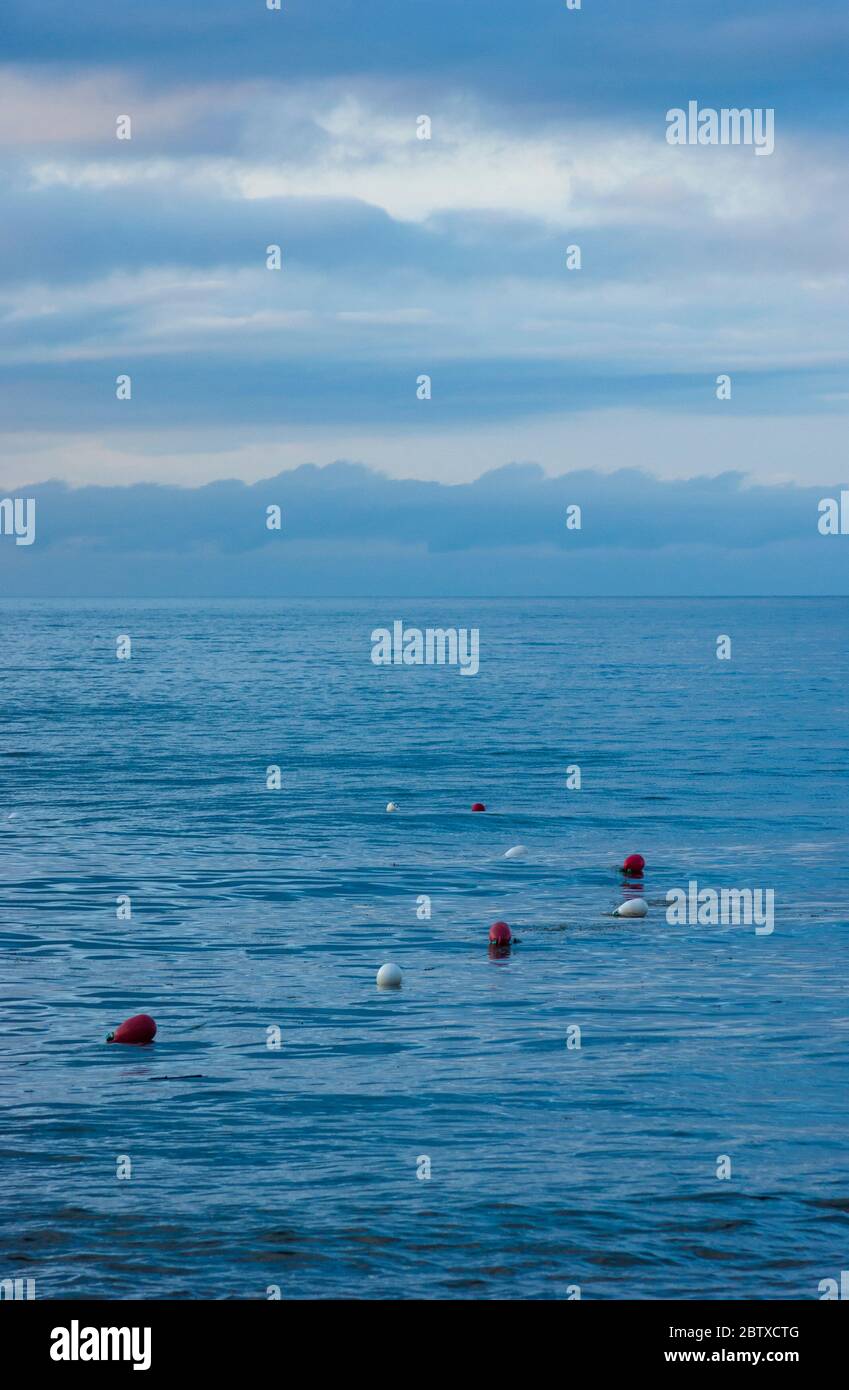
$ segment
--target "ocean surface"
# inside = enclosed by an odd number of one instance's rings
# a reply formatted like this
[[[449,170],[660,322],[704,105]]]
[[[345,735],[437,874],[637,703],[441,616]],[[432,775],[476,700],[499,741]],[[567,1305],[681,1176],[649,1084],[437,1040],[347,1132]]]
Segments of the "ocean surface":
[[[297,1298],[695,1298],[813,1299],[849,1260],[847,933],[849,929],[849,600],[397,600],[305,601],[0,602],[0,845],[1,1277],[33,1277],[38,1298]],[[449,667],[376,668],[370,661],[370,632],[397,619],[418,627],[479,627],[481,672],[470,678]],[[758,935],[752,925],[669,925],[664,895],[694,880],[702,887],[775,890],[775,931]],[[610,915],[627,890],[616,866],[632,851],[645,855],[648,918],[625,922]],[[107,1032],[141,1010],[160,1025],[151,1048],[106,1046]],[[507,957],[490,957],[487,928],[502,917],[520,938]],[[374,973],[388,960],[405,972],[401,991],[378,991]],[[132,637],[132,659],[116,660],[118,635]],[[732,637],[731,660],[716,660],[718,635]],[[281,790],[265,788],[271,765],[281,767]],[[568,788],[566,767],[578,765],[582,789]],[[120,895],[131,898],[131,920],[117,917]]]

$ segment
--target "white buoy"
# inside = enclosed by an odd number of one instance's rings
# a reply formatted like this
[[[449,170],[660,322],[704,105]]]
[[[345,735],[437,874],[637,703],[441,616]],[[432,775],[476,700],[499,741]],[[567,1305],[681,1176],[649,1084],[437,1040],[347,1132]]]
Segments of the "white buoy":
[[[402,973],[399,967],[393,963],[386,963],[380,967],[376,977],[376,983],[379,988],[400,988],[402,983]]]
[[[613,915],[621,917],[642,918],[646,916],[648,911],[648,906],[644,899],[637,898],[625,900],[615,911]]]
[[[503,857],[506,859],[517,859],[525,856],[528,848],[523,845],[516,845],[508,850]]]
[[[389,813],[397,812],[399,808],[397,804],[391,801],[386,805],[386,811]]]

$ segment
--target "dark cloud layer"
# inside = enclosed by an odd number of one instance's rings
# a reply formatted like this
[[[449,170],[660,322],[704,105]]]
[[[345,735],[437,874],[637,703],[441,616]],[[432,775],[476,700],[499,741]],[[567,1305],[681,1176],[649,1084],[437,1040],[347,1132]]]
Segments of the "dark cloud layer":
[[[419,5],[391,0],[284,0],[282,13],[268,13],[263,1],[203,0],[149,0],[132,5],[96,0],[70,6],[63,0],[6,0],[3,44],[5,61],[89,65],[134,64],[157,77],[291,77],[364,74],[405,82],[424,98],[445,84],[460,85],[517,104],[596,112],[644,108],[671,94],[675,105],[709,88],[714,104],[740,104],[742,87],[749,105],[769,105],[782,96],[786,112],[802,122],[846,109],[849,25],[842,0],[805,5],[789,0],[720,0],[698,7],[671,0],[585,0],[581,11],[568,11],[562,0],[522,0],[521,4],[493,4],[491,0],[430,0]],[[602,46],[607,61],[601,71],[597,59]],[[200,22],[204,30],[203,42],[196,41]]]
[[[640,375],[548,359],[463,361],[434,359],[419,352],[418,360],[365,362],[357,360],[356,334],[351,332],[351,357],[299,359],[297,341],[274,363],[234,353],[220,340],[217,357],[190,353],[166,359],[134,358],[131,349],[115,354],[112,362],[6,368],[0,386],[0,429],[39,429],[127,431],[172,427],[205,429],[237,422],[246,427],[299,425],[322,421],[366,426],[377,416],[387,425],[437,428],[470,421],[483,425],[533,414],[562,413],[631,405],[697,413],[719,408],[727,415],[799,413],[823,393],[845,391],[843,373],[734,372],[735,394],[731,401],[716,405],[714,378],[706,373]],[[422,369],[432,376],[433,399],[418,401],[415,383]],[[132,401],[116,400],[116,376],[126,372],[132,376]],[[831,407],[817,400],[817,409],[843,411],[846,402],[839,397]]]
[[[18,548],[9,536],[0,539],[0,570],[4,594],[145,595],[458,592],[499,593],[636,592],[696,593],[849,592],[845,537],[821,537],[816,527],[822,488],[745,486],[740,474],[665,483],[632,469],[604,476],[588,470],[547,478],[536,465],[510,465],[463,485],[390,479],[359,465],[340,463],[321,469],[308,465],[257,483],[220,482],[193,489],[151,485],[69,488],[63,483],[43,483],[21,492],[36,499],[36,543]],[[268,531],[265,518],[270,504],[281,507],[282,530]],[[581,530],[566,529],[567,507],[581,506]]]

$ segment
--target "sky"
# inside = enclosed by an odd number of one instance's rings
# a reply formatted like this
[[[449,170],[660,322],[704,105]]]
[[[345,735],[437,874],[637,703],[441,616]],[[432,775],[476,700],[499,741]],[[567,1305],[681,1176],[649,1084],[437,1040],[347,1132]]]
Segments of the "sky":
[[[849,160],[849,11],[842,0],[685,4],[678,0],[521,1],[283,0],[279,13],[260,0],[147,0],[140,6],[105,0],[5,0],[0,29],[0,493],[39,497],[39,540],[29,549],[0,536],[3,592],[97,592],[97,585],[191,588],[224,582],[229,520],[208,508],[212,483],[245,502],[271,490],[318,507],[309,535],[296,511],[251,551],[256,592],[344,592],[401,579],[425,586],[477,582],[487,592],[546,591],[629,592],[636,577],[651,592],[845,592],[845,540],[817,536],[816,499],[846,486]],[[751,146],[670,146],[665,113],[688,104],[774,109],[775,152],[760,158]],[[578,485],[595,504],[566,551],[559,511],[529,535],[493,510],[492,489],[509,492],[513,517],[559,502]],[[407,513],[402,481],[431,484],[458,543],[452,548]],[[693,499],[723,493],[723,526],[706,532],[680,502],[689,480]],[[184,524],[151,576],[149,528],[171,507]],[[371,498],[376,513],[337,515],[340,477]],[[137,517],[119,552],[92,519],[122,514]],[[398,559],[374,564],[375,529]],[[116,399],[116,378],[131,377],[131,399]],[[731,377],[731,399],[717,399],[717,376]],[[281,270],[267,268],[267,247],[281,247]],[[130,116],[131,140],[115,138],[120,116]],[[769,529],[776,514],[794,519],[781,536]],[[567,268],[568,247],[580,246],[581,269]],[[431,399],[418,397],[420,377],[430,377]]]

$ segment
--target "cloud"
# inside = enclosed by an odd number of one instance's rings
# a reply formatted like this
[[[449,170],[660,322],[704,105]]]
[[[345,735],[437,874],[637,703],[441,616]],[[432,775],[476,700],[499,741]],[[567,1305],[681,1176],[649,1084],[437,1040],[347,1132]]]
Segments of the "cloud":
[[[415,139],[415,110],[382,87],[365,97],[327,82],[227,88],[228,142],[243,147],[238,155],[179,147],[146,154],[147,126],[123,146],[106,131],[101,153],[57,150],[10,166],[6,217],[0,231],[0,360],[7,364],[108,360],[131,349],[136,356],[216,352],[225,339],[246,361],[267,356],[383,362],[459,358],[528,358],[605,363],[620,371],[736,370],[817,369],[845,363],[846,277],[839,227],[849,208],[849,180],[832,150],[788,136],[772,160],[755,160],[748,149],[674,149],[665,143],[660,111],[654,128],[623,129],[615,118],[514,125],[466,98],[446,101],[429,143]],[[190,113],[206,147],[214,138],[208,123],[222,102],[219,88],[193,86],[150,100],[162,130]],[[69,129],[89,82],[66,80]],[[280,244],[285,264],[279,276],[265,269],[265,247]],[[576,242],[583,248],[580,273],[565,270],[565,247]],[[27,101],[35,108],[47,78],[26,78]],[[820,381],[810,399],[833,388]],[[818,215],[827,198],[833,217]]]
[[[243,87],[206,84],[198,88],[184,82],[156,92],[121,68],[49,74],[42,69],[19,70],[9,64],[0,67],[0,147],[33,152],[45,147],[112,151],[126,147],[116,141],[116,119],[129,113],[136,128],[135,136],[147,148],[160,144],[178,148],[187,139],[194,148],[203,147],[212,132],[220,140],[225,128],[219,118],[244,105],[248,95]]]
[[[614,110],[604,119],[579,116],[549,118],[533,127],[511,121],[509,112],[475,105],[468,96],[446,98],[432,117],[432,139],[416,138],[416,110],[393,90],[379,85],[360,97],[347,87],[325,83],[233,89],[226,94],[227,141],[216,150],[208,124],[224,100],[217,88],[174,91],[164,114],[149,125],[136,113],[133,141],[114,140],[114,116],[103,126],[101,148],[80,154],[60,149],[32,161],[30,178],[36,191],[52,188],[84,189],[90,194],[160,185],[182,195],[244,200],[325,199],[366,204],[401,222],[425,222],[438,213],[490,213],[523,217],[561,230],[622,225],[687,228],[714,221],[724,224],[797,220],[810,205],[806,195],[812,172],[825,164],[810,142],[786,130],[774,156],[754,162],[751,147],[676,148],[666,144],[666,106],[659,106],[650,120],[624,124]],[[153,140],[160,125],[174,119],[174,112],[192,112],[200,147]],[[124,108],[134,108],[128,92]]]
[[[529,576],[547,576],[548,592],[631,593],[634,564],[651,592],[692,593],[693,575],[712,575],[706,592],[848,592],[841,538],[822,538],[817,531],[819,488],[745,486],[739,474],[664,483],[632,468],[605,475],[587,469],[548,478],[536,464],[511,465],[461,485],[389,479],[363,466],[341,462],[322,469],[309,465],[249,485],[230,480],[190,489],[157,485],[70,488],[49,482],[25,490],[36,501],[36,544],[17,548],[9,536],[0,539],[0,569],[6,594],[39,594],[354,593],[367,575],[375,593],[406,593],[411,572],[426,592],[450,592],[445,583],[478,576],[470,593],[528,593]],[[266,528],[268,506],[281,508],[282,530]],[[581,529],[566,528],[567,508],[581,507]]]
[[[146,460],[187,482],[230,463],[245,478],[310,457],[366,457],[391,471],[467,478],[494,458],[539,456],[549,470],[561,467],[556,435],[611,468],[632,449],[648,465],[664,414],[676,434],[659,469],[735,467],[780,476],[828,475],[837,414],[846,414],[846,275],[842,228],[849,213],[843,75],[849,27],[843,5],[824,3],[804,13],[790,0],[751,0],[744,16],[730,0],[696,11],[677,0],[617,1],[572,12],[547,0],[494,8],[487,0],[431,0],[423,7],[288,0],[282,15],[218,0],[188,10],[155,0],[130,8],[102,0],[69,9],[48,0],[8,0],[0,122],[6,212],[0,223],[0,424],[9,478],[31,477],[27,448],[50,457],[61,477],[96,478],[112,463],[130,480],[150,477]],[[673,149],[665,142],[665,110],[693,98],[714,104],[777,105],[777,153],[766,160],[745,149]],[[712,387],[720,371],[734,375],[733,401],[717,407]],[[115,376],[133,374],[133,402],[115,402]],[[133,141],[114,140],[115,115],[133,115]],[[283,271],[265,270],[267,245],[282,246]],[[432,375],[433,401],[416,401],[415,379]],[[566,271],[565,248],[580,243],[582,270]],[[414,138],[420,113],[433,118],[433,140]]]
[[[247,78],[351,77],[388,78],[426,98],[458,85],[518,109],[637,110],[661,104],[673,81],[689,95],[698,95],[697,86],[721,98],[716,104],[763,104],[762,96],[784,95],[789,111],[817,122],[844,106],[849,27],[843,0],[820,0],[814,9],[795,0],[748,0],[744,16],[736,0],[717,0],[701,9],[672,0],[611,0],[573,12],[550,0],[524,0],[524,4],[494,6],[491,0],[433,0],[412,8],[391,0],[371,0],[366,8],[356,0],[285,0],[282,13],[269,13],[262,4],[234,5],[231,0],[204,0],[203,6],[175,6],[171,0],[146,0],[145,5],[117,6],[110,0],[93,0],[70,8],[60,0],[5,0],[3,49],[11,63],[110,67],[121,61],[160,80],[232,77],[234,71]]]

